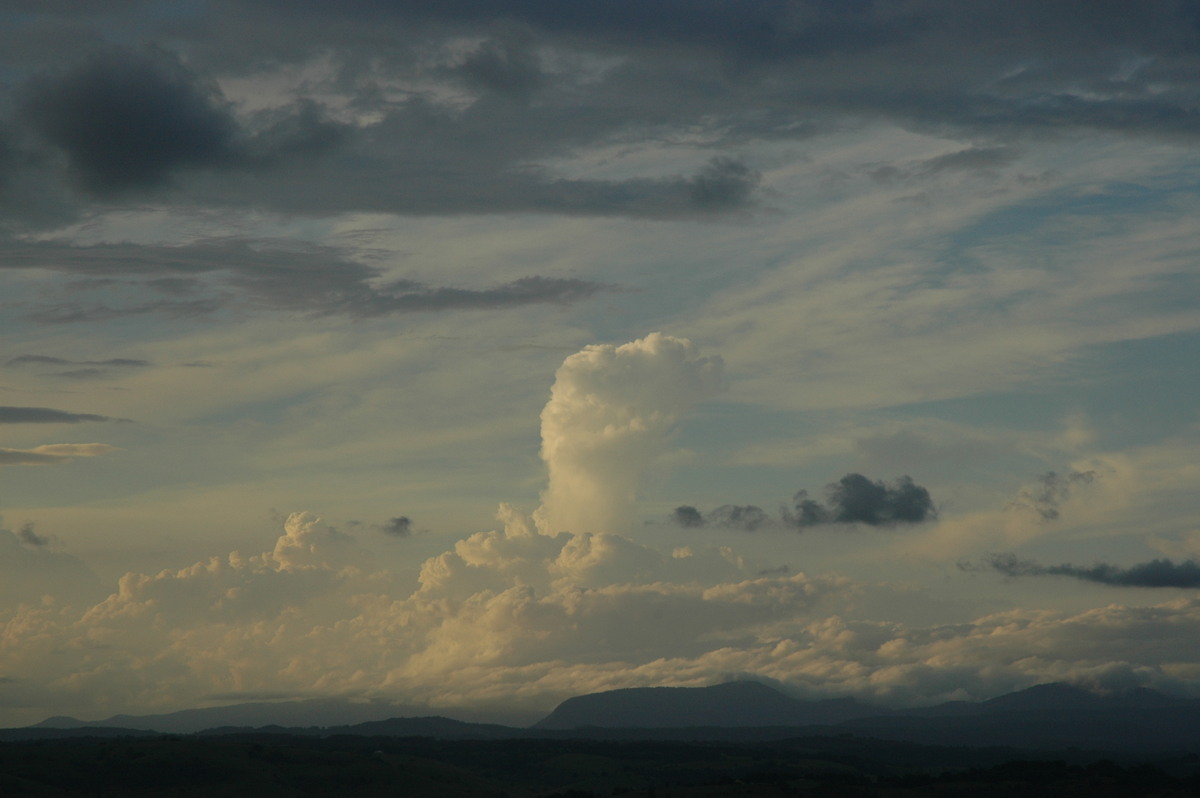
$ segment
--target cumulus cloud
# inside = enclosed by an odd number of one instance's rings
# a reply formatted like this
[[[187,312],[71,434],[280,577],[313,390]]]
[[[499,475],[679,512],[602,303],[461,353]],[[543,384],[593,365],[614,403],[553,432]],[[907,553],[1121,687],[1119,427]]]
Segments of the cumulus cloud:
[[[996,553],[987,556],[978,564],[967,561],[958,564],[961,570],[992,570],[1011,577],[1065,576],[1081,580],[1115,586],[1157,588],[1200,588],[1200,562],[1189,560],[1178,563],[1168,559],[1156,559],[1126,567],[1105,563],[1101,563],[1088,567],[1069,564],[1043,565],[1031,560],[1019,558],[1013,553]]]
[[[550,399],[541,414],[542,456],[548,470],[548,486],[543,494],[539,522],[548,531],[595,532],[627,530],[641,474],[665,454],[670,435],[681,416],[694,403],[716,392],[722,386],[722,362],[718,356],[699,356],[690,341],[656,333],[622,346],[595,345],[567,358],[557,372]]]
[[[9,681],[0,688],[0,705],[105,713],[185,705],[207,696],[274,691],[297,695],[358,694],[428,705],[444,715],[466,707],[545,709],[571,694],[628,686],[710,684],[730,673],[755,674],[809,696],[854,695],[862,699],[903,704],[988,697],[1048,680],[1100,687],[1147,686],[1183,692],[1194,686],[1194,639],[1200,632],[1200,600],[1182,599],[1150,607],[1109,606],[1076,614],[1015,610],[948,625],[925,626],[855,618],[855,607],[868,595],[878,603],[901,599],[888,588],[776,569],[750,571],[732,553],[715,549],[666,555],[622,536],[605,533],[541,534],[532,517],[503,506],[498,529],[472,535],[423,563],[416,590],[408,590],[355,540],[302,513],[290,516],[274,549],[255,556],[233,554],[154,574],[126,574],[112,594],[82,612],[49,604],[22,606],[3,629],[0,644]],[[31,556],[43,553],[9,535],[12,543]]]
[[[636,495],[636,473],[655,465],[685,409],[721,386],[721,366],[684,341],[656,334],[624,346],[590,347],[564,361],[542,418],[549,480],[543,507],[533,515],[502,504],[496,528],[470,535],[422,563],[416,581],[391,571],[362,542],[307,513],[291,514],[273,546],[255,555],[237,552],[154,573],[126,573],[105,597],[77,560],[49,549],[40,534],[0,532],[0,598],[10,599],[0,620],[0,709],[26,723],[64,712],[95,717],[121,712],[175,709],[220,695],[358,695],[426,705],[444,715],[463,708],[546,710],[569,695],[618,687],[710,684],[732,673],[757,675],[809,696],[849,695],[892,703],[981,698],[1047,681],[1189,690],[1197,684],[1193,642],[1200,633],[1200,600],[1182,599],[1152,607],[1111,606],[1076,614],[1015,610],[943,626],[862,619],[859,607],[893,605],[904,599],[899,588],[752,564],[725,547],[681,548],[667,553],[618,533]],[[903,481],[883,488],[883,510],[873,483],[864,509],[836,491],[826,509],[879,520],[905,516]],[[729,506],[711,517],[734,523],[756,515],[745,507]],[[695,508],[681,507],[677,517],[705,520]],[[411,519],[398,515],[387,526],[410,530]],[[841,481],[849,497],[859,480]]]

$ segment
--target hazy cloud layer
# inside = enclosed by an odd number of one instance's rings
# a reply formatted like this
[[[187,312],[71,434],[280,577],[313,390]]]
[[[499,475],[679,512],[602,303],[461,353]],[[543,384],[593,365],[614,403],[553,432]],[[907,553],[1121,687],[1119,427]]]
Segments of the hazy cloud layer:
[[[1200,604],[1186,599],[1144,608],[1112,606],[1077,614],[1014,610],[948,626],[925,627],[850,619],[851,608],[869,594],[879,601],[897,600],[889,588],[777,571],[765,576],[746,573],[731,553],[712,550],[669,556],[614,534],[539,534],[531,518],[502,507],[503,529],[470,536],[422,565],[418,589],[402,593],[392,574],[371,569],[369,551],[309,515],[292,515],[274,550],[250,557],[235,553],[152,575],[127,573],[114,593],[85,611],[28,604],[13,612],[0,643],[6,662],[0,704],[34,705],[46,712],[68,706],[89,717],[122,710],[168,707],[220,693],[273,690],[303,695],[360,694],[424,704],[452,714],[456,707],[545,709],[569,694],[645,684],[705,684],[731,673],[763,675],[812,696],[847,695],[893,703],[982,698],[1047,680],[1110,688],[1145,685],[1178,692],[1189,684],[1187,662],[1200,626]],[[45,581],[42,589],[63,587],[60,578]]]
[[[1167,559],[1156,559],[1126,567],[1105,563],[1101,563],[1088,567],[1069,564],[1043,565],[1031,560],[1019,558],[1013,553],[998,553],[987,556],[978,564],[968,562],[960,563],[962,570],[977,570],[990,569],[1010,577],[1064,576],[1086,581],[1115,586],[1157,588],[1200,588],[1200,563],[1192,559],[1177,563]]]

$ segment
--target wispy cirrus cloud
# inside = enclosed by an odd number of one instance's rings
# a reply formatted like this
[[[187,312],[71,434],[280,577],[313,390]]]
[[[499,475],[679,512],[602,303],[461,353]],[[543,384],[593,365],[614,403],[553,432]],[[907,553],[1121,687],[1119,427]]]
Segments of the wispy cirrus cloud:
[[[86,443],[82,444],[49,444],[27,449],[0,448],[0,465],[52,465],[70,462],[74,458],[99,456],[119,451],[118,447],[100,443]]]

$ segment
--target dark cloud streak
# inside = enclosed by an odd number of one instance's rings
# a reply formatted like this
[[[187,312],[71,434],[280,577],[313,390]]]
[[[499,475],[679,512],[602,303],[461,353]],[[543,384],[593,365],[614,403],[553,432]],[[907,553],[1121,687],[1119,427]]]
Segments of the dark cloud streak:
[[[105,416],[93,414],[75,413],[48,408],[32,407],[0,406],[0,424],[60,423],[101,422],[120,420]]]
[[[1063,576],[1107,585],[1127,587],[1166,588],[1200,588],[1200,563],[1194,560],[1188,560],[1178,563],[1165,559],[1156,559],[1126,567],[1103,563],[1087,567],[1070,564],[1062,564],[1046,566],[1031,560],[1022,559],[1011,553],[996,553],[984,557],[980,565],[961,561],[958,568],[968,571],[993,570],[1011,578],[1022,577]]]

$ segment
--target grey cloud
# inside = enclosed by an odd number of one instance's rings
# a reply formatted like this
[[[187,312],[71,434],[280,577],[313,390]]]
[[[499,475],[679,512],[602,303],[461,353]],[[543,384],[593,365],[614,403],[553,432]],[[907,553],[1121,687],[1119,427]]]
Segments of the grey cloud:
[[[160,51],[129,52],[112,51],[99,54],[78,66],[58,75],[40,77],[30,85],[24,108],[35,131],[66,154],[72,173],[86,190],[102,195],[161,185],[176,168],[227,165],[236,159],[237,126],[214,87],[202,84],[171,55]]]
[[[782,507],[778,520],[755,505],[724,505],[705,513],[690,505],[678,506],[671,515],[671,522],[680,527],[695,528],[705,526],[752,531],[765,527],[778,526],[803,529],[809,527],[829,524],[883,526],[919,523],[934,519],[938,514],[927,489],[914,483],[909,476],[901,476],[891,484],[871,480],[858,473],[850,473],[826,487],[827,501],[822,503],[810,498],[806,490],[800,490],[794,495],[792,508]]]
[[[138,50],[108,49],[65,71],[37,76],[26,87],[22,110],[31,128],[40,138],[65,154],[72,177],[86,192],[103,197],[164,186],[179,169],[256,169],[294,158],[319,154],[341,143],[345,128],[326,120],[315,102],[301,99],[292,108],[276,110],[258,120],[260,127],[255,133],[242,128],[216,85],[186,68],[175,55],[163,50],[148,48]]]
[[[794,514],[785,511],[785,520],[800,528],[823,524],[864,524],[872,526],[888,526],[904,523],[919,523],[936,518],[936,509],[927,489],[914,483],[909,476],[901,476],[892,484],[871,480],[861,474],[851,473],[826,487],[828,498],[824,505],[808,497],[807,491],[800,490],[794,498]]]
[[[50,538],[37,534],[33,522],[25,522],[16,534],[21,543],[31,546],[38,547],[43,547],[47,546],[52,542]]]
[[[671,523],[684,528],[698,528],[707,526],[751,532],[775,523],[768,513],[753,505],[723,505],[705,513],[692,506],[684,505],[676,508],[671,515]]]
[[[71,274],[119,276],[140,285],[149,276],[154,283],[164,274],[189,276],[208,275],[216,295],[189,300],[158,300],[119,307],[73,301],[49,305],[29,312],[26,317],[41,324],[105,320],[147,314],[161,314],[176,318],[194,318],[214,314],[229,303],[244,302],[263,307],[368,318],[396,313],[509,308],[538,304],[561,304],[581,301],[613,287],[580,279],[533,276],[482,289],[443,287],[404,280],[378,285],[379,272],[372,267],[340,257],[335,251],[323,248],[289,249],[255,246],[244,241],[171,247],[117,244],[76,247],[21,245],[11,248],[2,268],[46,268]]]
[[[1045,566],[1031,560],[1022,559],[1011,553],[996,553],[983,558],[981,565],[968,562],[959,563],[960,570],[992,570],[1010,577],[1064,576],[1097,583],[1116,586],[1158,588],[1200,588],[1200,563],[1194,560],[1188,560],[1178,563],[1165,559],[1156,559],[1126,567],[1103,563],[1087,567],[1069,564]]]
[[[743,163],[730,158],[715,158],[697,175],[689,181],[690,196],[695,207],[706,209],[720,209],[737,207],[746,204],[757,185],[761,176]]]
[[[177,319],[201,317],[211,315],[220,309],[221,303],[214,299],[202,299],[185,302],[171,301],[160,301],[120,307],[114,307],[102,304],[63,303],[49,306],[28,313],[23,317],[30,321],[47,324],[59,324],[104,321],[135,316],[157,314]]]
[[[1060,516],[1060,507],[1071,495],[1077,486],[1091,484],[1096,478],[1096,471],[1070,471],[1065,474],[1049,471],[1041,475],[1035,485],[1023,488],[1011,506],[1015,508],[1026,508],[1034,511],[1045,521],[1057,520]]]
[[[706,523],[719,527],[744,531],[754,531],[770,524],[771,520],[767,513],[757,506],[751,505],[723,505],[713,510],[706,517]]]
[[[57,464],[65,462],[69,459],[61,455],[18,449],[0,448],[0,466],[33,466]]]
[[[410,537],[413,533],[412,520],[406,516],[399,516],[391,519],[382,525],[381,529],[384,534],[394,537],[405,538]]]
[[[697,528],[704,525],[704,520],[700,511],[692,506],[684,505],[676,508],[673,512],[671,518],[672,522],[680,527],[689,528]]]
[[[528,97],[541,85],[543,78],[540,62],[536,54],[526,44],[507,41],[489,41],[482,44],[468,55],[454,70],[470,88],[523,99]]]
[[[0,424],[37,423],[68,423],[112,421],[117,420],[103,415],[76,413],[47,408],[31,407],[0,406]]]
[[[153,365],[150,361],[140,359],[124,358],[111,358],[103,360],[74,360],[51,356],[28,354],[16,356],[4,364],[9,367],[31,365],[96,367],[109,368],[115,367],[126,368],[144,368]]]
[[[186,21],[138,20],[147,40],[176,43],[188,62],[162,50],[109,50],[65,71],[47,72],[29,82],[12,121],[0,121],[0,204],[13,217],[61,221],[80,200],[61,190],[56,162],[64,155],[74,180],[101,198],[172,185],[163,202],[321,214],[356,211],[408,214],[542,213],[681,220],[754,207],[761,181],[753,166],[731,157],[745,145],[766,140],[796,140],[879,121],[963,141],[964,150],[922,162],[879,166],[877,177],[929,177],[957,171],[1001,169],[1019,156],[1014,141],[1095,131],[1193,141],[1200,132],[1200,60],[1195,13],[1188,4],[1146,0],[1134,20],[1120,5],[1073,0],[1035,5],[986,0],[968,5],[942,0],[911,4],[836,3],[825,0],[654,0],[588,4],[459,2],[435,3],[364,1],[350,3],[211,3]],[[708,166],[688,174],[651,174],[617,179],[555,174],[553,163],[649,140],[712,157]],[[288,106],[239,112],[204,76],[240,79],[276,69],[308,68],[319,61],[332,68],[305,85]],[[96,13],[72,20],[96,42],[131,17]],[[337,97],[338,111],[360,115],[354,124],[339,122],[306,93]],[[55,319],[103,315],[104,308],[65,309]],[[21,64],[46,64],[44,54]],[[65,18],[37,23],[67,26]]]

